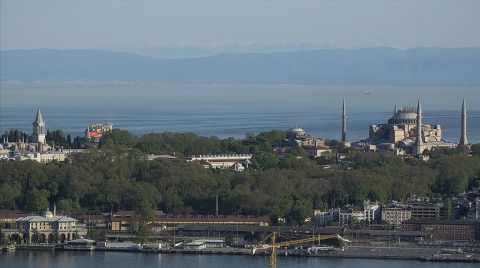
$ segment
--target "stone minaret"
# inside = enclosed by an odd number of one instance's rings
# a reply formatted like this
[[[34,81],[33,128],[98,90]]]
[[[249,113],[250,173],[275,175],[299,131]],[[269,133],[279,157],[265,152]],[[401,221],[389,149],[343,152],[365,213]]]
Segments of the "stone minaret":
[[[462,105],[461,124],[461,136],[460,140],[459,145],[468,145],[467,134],[467,116],[465,100],[464,99]]]
[[[45,121],[44,123],[40,109],[38,109],[35,121],[32,123],[33,127],[32,141],[38,144],[39,148],[46,144]]]
[[[397,103],[395,100],[394,112],[394,116],[396,114],[398,110],[397,107]]]
[[[346,142],[346,114],[345,97],[343,100],[342,118],[342,142]]]
[[[416,134],[416,138],[414,152],[416,154],[422,154],[424,149],[424,145],[422,137],[422,112],[420,100],[419,99],[417,106],[417,117]]]

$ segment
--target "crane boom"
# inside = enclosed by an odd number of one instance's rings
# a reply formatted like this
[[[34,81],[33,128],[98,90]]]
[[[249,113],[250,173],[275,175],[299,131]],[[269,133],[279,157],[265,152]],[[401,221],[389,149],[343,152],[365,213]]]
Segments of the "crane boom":
[[[257,250],[262,250],[271,249],[270,264],[271,268],[276,268],[276,249],[282,247],[312,242],[336,238],[345,241],[349,242],[348,240],[344,239],[338,234],[330,235],[319,235],[311,237],[296,240],[292,240],[283,242],[276,242],[276,232],[274,231],[270,236],[272,244],[267,244],[252,248],[252,254],[254,255]]]

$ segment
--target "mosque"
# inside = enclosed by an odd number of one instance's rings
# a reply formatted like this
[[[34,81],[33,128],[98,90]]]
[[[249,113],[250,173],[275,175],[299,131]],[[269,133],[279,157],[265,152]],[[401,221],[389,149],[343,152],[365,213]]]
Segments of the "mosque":
[[[326,145],[323,139],[316,138],[308,133],[297,125],[294,126],[294,127],[288,130],[286,134],[286,138],[282,142],[283,146],[292,148],[297,147],[301,147],[305,149],[312,157],[318,157],[324,154],[329,153],[332,151],[330,147]]]
[[[452,148],[457,146],[457,144],[449,142],[443,139],[441,126],[437,124],[433,124],[423,123],[422,110],[420,101],[419,100],[416,107],[401,107],[398,109],[396,104],[393,115],[385,124],[375,124],[370,126],[368,139],[353,143],[352,146],[373,151],[379,150],[392,151],[398,154],[422,155],[425,150],[430,150],[438,148]],[[460,145],[468,145],[466,126],[466,121],[467,115],[465,102],[463,100],[461,116],[461,134]],[[344,101],[342,117],[342,141],[346,143],[346,120],[345,103]]]

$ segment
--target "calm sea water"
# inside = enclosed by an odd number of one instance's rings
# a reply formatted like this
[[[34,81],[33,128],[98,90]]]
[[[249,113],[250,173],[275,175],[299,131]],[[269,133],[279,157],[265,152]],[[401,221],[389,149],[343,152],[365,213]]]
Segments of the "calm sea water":
[[[155,254],[145,254],[114,252],[55,252],[29,251],[17,251],[0,254],[0,267],[16,268],[33,267],[37,268],[50,267],[75,268],[88,267],[122,268],[141,267],[147,268],[154,267],[179,267],[186,268],[190,267],[207,268],[220,268],[227,267],[232,268],[255,267],[268,267],[268,258],[263,256],[206,255]],[[294,267],[311,268],[315,267],[330,268],[382,268],[386,267],[393,268],[452,268],[461,267],[470,268],[477,267],[478,264],[460,263],[431,263],[415,261],[397,260],[346,259],[328,258],[313,258],[279,257],[277,260],[277,267]]]
[[[458,141],[460,133],[460,111],[462,99],[466,98],[468,111],[468,133],[470,142],[480,143],[480,87],[444,87],[438,86],[424,87],[356,86],[232,85],[160,84],[136,83],[126,84],[104,83],[42,83],[9,84],[2,83],[0,89],[0,132],[12,128],[19,128],[30,133],[37,107],[41,108],[48,129],[62,129],[73,135],[82,135],[88,124],[110,120],[115,127],[126,129],[135,134],[169,131],[178,132],[193,132],[200,135],[226,137],[243,137],[247,133],[256,133],[273,129],[285,130],[297,124],[314,136],[340,139],[342,98],[346,97],[348,120],[348,138],[353,141],[368,137],[369,124],[384,123],[393,113],[395,100],[399,105],[414,106],[419,98],[423,101],[424,121],[433,124],[442,124],[444,138],[454,142]],[[369,95],[363,93],[369,91]]]

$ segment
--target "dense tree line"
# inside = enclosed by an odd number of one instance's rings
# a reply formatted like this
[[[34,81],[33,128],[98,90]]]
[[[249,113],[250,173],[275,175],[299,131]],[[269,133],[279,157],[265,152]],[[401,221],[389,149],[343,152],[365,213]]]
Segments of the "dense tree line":
[[[262,151],[266,151],[271,152],[272,146],[280,146],[282,141],[286,136],[286,132],[275,130],[258,134],[259,135],[248,134],[245,139],[233,139],[235,138],[220,139],[214,136],[210,137],[206,137],[198,136],[192,133],[172,133],[168,132],[162,133],[152,133],[137,137],[124,130],[114,129],[112,132],[105,135],[100,139],[99,148],[106,148],[117,147],[119,146],[129,148],[134,147],[147,154],[166,154],[189,155],[208,154],[249,153],[256,153]]]
[[[282,161],[270,148],[279,144],[285,133],[275,131],[249,136],[242,140],[199,137],[193,134],[150,134],[135,138],[125,131],[115,131],[101,139],[100,149],[91,149],[84,153],[72,155],[68,161],[43,164],[31,161],[0,161],[0,209],[20,209],[40,212],[56,203],[58,210],[73,213],[98,212],[135,209],[139,214],[149,216],[154,209],[175,213],[202,213],[213,214],[215,210],[215,200],[218,195],[221,214],[239,214],[270,215],[273,219],[284,216],[292,223],[299,223],[308,216],[312,208],[327,208],[360,203],[367,199],[380,201],[401,200],[412,194],[435,196],[444,196],[480,186],[480,157],[477,145],[473,146],[471,155],[463,148],[432,154],[430,161],[426,162],[415,159],[403,159],[387,154],[358,152],[353,150],[348,150],[348,160],[352,163],[349,167],[335,166],[331,169],[324,170],[301,149],[288,151]],[[202,165],[186,163],[179,161],[147,161],[146,153],[164,154],[174,152],[179,154],[234,153],[248,152],[254,154],[251,167],[243,172],[205,169]]]

